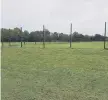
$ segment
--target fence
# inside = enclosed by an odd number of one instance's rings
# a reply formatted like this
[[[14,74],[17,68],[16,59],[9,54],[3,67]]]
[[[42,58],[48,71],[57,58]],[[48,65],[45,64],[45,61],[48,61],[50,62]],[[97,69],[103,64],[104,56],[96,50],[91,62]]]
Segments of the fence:
[[[48,48],[57,48],[55,47],[62,48],[102,48],[107,49],[108,47],[108,25],[107,25],[108,23],[105,23],[105,31],[103,35],[105,35],[100,39],[102,40],[97,41],[96,38],[95,38],[91,36],[85,36],[85,37],[81,34],[79,34],[76,32],[73,33],[72,30],[72,25],[71,23],[70,29],[70,33],[64,35],[67,40],[65,41],[67,42],[61,41],[60,42],[60,38],[62,41],[61,37],[63,37],[63,34],[59,34],[55,33],[51,36],[51,33],[50,35],[49,33],[47,34],[46,34],[48,30],[43,26],[43,31],[41,31],[42,41],[40,42],[32,41],[35,43],[29,42],[27,42],[23,41],[23,37],[21,35],[20,37],[21,39],[20,40],[22,41],[18,42],[12,42],[10,38],[9,39],[8,43],[3,43],[2,41],[2,47],[33,47]],[[53,41],[51,39],[53,35],[54,35],[53,39],[55,37],[58,39],[55,42]],[[49,43],[46,39],[47,36],[48,38],[48,35],[49,34],[49,36],[51,37],[48,39],[52,41],[49,41]],[[22,31],[22,27],[19,32],[22,33],[23,33]],[[97,35],[98,38],[101,35]],[[88,40],[88,41],[86,40],[87,38]]]

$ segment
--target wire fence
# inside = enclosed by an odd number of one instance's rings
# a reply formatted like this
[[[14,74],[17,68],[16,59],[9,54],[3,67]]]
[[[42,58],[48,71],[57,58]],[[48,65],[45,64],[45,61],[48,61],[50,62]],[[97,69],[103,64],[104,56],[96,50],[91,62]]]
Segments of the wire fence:
[[[98,41],[93,40],[92,42],[93,37],[92,39],[92,36],[90,41],[81,42],[83,41],[73,41],[73,34],[72,29],[72,25],[71,23],[70,30],[70,34],[68,31],[68,36],[70,37],[68,37],[70,40],[66,42],[59,41],[53,42],[48,42],[45,40],[46,36],[45,35],[45,31],[49,30],[47,29],[45,29],[47,28],[43,26],[43,40],[40,42],[35,42],[37,41],[31,42],[24,42],[22,38],[21,37],[21,41],[19,42],[14,42],[8,41],[10,42],[4,42],[2,43],[2,47],[22,47],[24,48],[29,47],[36,48],[34,47],[39,48],[37,47],[42,48],[101,48],[105,47],[103,48],[108,48],[108,23],[106,23],[105,29],[105,33],[107,34],[104,34],[103,39],[104,40]],[[91,37],[89,36],[88,36],[89,39]],[[21,31],[22,33],[22,29],[21,27]],[[80,36],[82,35],[80,34],[79,34]],[[104,38],[105,35],[105,40]],[[85,37],[87,38],[87,36]],[[76,34],[77,36],[77,33]]]

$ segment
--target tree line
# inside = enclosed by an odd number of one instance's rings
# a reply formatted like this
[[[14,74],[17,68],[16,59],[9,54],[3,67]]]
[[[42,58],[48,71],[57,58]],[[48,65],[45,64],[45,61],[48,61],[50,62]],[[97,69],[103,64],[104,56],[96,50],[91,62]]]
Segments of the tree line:
[[[20,42],[21,40],[25,42],[42,42],[43,40],[43,31],[34,31],[28,32],[27,30],[21,31],[21,29],[16,27],[17,28],[11,29],[1,28],[1,41],[4,42],[10,42],[8,41],[15,42]],[[69,34],[54,32],[50,32],[49,30],[45,30],[45,41],[48,42],[69,42],[70,40],[70,36]],[[101,34],[96,34],[93,36],[88,35],[84,35],[80,33],[76,32],[73,32],[72,37],[72,41],[76,42],[85,41],[104,41],[104,36],[100,35]]]

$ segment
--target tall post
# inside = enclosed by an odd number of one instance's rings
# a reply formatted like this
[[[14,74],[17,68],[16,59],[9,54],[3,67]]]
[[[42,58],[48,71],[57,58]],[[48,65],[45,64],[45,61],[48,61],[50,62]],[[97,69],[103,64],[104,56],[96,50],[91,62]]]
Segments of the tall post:
[[[21,31],[21,48],[22,46],[22,26],[21,29],[20,33]]]
[[[9,46],[11,46],[11,37],[10,28],[9,31]]]
[[[72,46],[72,24],[71,22],[70,31],[70,49]]]
[[[1,29],[1,41],[2,45],[1,47],[5,46],[4,45],[4,38],[3,37],[5,36],[2,36],[3,34],[3,29]]]
[[[104,50],[106,47],[105,48],[106,41],[106,21],[105,23],[105,28],[104,39]]]
[[[45,48],[45,28],[43,24],[43,48]]]

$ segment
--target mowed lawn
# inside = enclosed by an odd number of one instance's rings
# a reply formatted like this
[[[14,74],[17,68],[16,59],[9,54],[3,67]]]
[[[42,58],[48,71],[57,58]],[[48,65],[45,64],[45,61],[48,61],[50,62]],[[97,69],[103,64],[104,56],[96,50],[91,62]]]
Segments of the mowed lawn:
[[[5,43],[3,48],[1,49],[2,51],[1,61],[2,81],[1,80],[2,86],[1,85],[2,89],[1,97],[2,95],[2,100],[108,100],[108,50],[104,50],[103,47],[103,43],[101,42],[83,42],[79,43],[72,43],[73,49],[70,49],[68,43],[48,43],[46,44],[46,48],[42,49],[42,43],[37,43],[36,45],[33,43],[26,43],[21,49],[20,47],[20,43],[12,43],[12,47],[8,47],[8,43]]]

